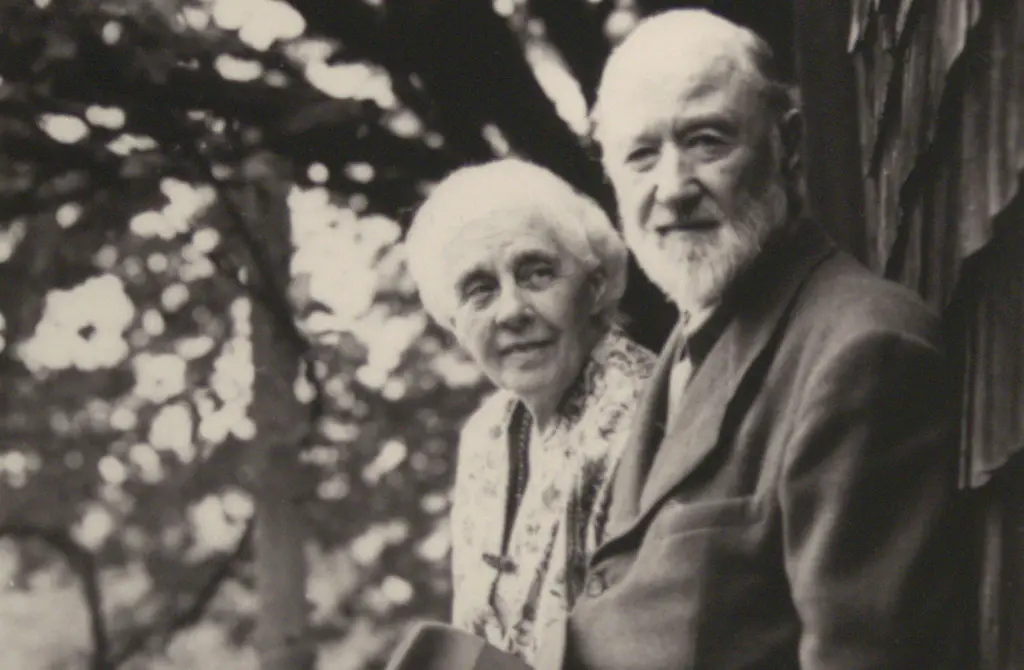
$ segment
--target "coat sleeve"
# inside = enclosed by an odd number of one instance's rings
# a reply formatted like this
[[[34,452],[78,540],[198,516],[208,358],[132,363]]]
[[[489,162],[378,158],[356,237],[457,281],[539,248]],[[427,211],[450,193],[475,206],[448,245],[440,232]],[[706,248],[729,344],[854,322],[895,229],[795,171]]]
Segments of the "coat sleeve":
[[[785,563],[794,605],[802,625],[799,649],[800,667],[806,670],[952,668],[942,644],[953,644],[958,610],[957,585],[963,583],[957,549],[959,539],[953,505],[957,456],[948,372],[941,353],[926,341],[903,333],[885,332],[853,336],[817,360],[800,395],[793,438],[788,445],[779,489]]]

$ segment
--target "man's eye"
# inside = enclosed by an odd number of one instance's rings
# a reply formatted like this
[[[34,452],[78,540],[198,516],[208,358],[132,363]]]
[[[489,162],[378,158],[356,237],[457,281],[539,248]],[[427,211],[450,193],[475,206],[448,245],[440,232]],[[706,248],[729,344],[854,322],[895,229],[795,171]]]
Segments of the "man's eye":
[[[727,143],[723,137],[717,134],[708,132],[694,134],[687,139],[686,144],[688,148],[707,153],[714,154],[725,150]]]

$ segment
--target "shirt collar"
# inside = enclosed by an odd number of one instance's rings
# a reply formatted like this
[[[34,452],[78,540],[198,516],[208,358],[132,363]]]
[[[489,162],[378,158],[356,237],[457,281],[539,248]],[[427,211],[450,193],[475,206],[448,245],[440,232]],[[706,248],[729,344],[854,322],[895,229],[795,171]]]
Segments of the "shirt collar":
[[[679,355],[687,357],[695,368],[704,360],[734,315],[748,309],[750,302],[774,290],[780,276],[789,271],[789,266],[795,253],[810,253],[806,250],[832,244],[816,224],[806,220],[798,219],[781,228],[766,244],[752,264],[728,286],[718,304],[693,315],[681,327],[683,343]]]
[[[695,368],[704,360],[727,325],[731,312],[726,302],[708,308],[689,317],[681,329],[683,344],[680,350],[680,359],[686,357]]]

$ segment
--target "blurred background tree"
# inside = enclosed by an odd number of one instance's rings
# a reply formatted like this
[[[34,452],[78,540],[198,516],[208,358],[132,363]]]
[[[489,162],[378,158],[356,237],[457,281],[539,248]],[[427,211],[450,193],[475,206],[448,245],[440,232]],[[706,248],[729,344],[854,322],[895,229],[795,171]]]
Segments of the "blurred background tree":
[[[611,198],[586,140],[585,112],[608,51],[644,13],[678,3],[603,0],[0,0],[0,528],[0,657],[4,668],[380,668],[403,625],[415,616],[445,617],[448,609],[448,497],[456,432],[488,387],[446,336],[427,320],[403,269],[401,233],[411,211],[441,176],[466,163],[514,153],[546,165],[611,208]],[[673,310],[634,269],[625,305],[638,339],[658,347],[674,320]],[[790,3],[722,2],[709,4],[765,33],[790,63]]]

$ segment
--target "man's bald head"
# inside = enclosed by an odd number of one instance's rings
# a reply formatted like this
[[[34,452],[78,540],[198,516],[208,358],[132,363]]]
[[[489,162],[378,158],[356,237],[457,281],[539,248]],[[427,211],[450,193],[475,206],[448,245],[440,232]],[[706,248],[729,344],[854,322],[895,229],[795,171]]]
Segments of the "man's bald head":
[[[716,80],[735,77],[745,78],[766,104],[766,111],[780,117],[795,106],[789,89],[781,80],[777,63],[771,47],[760,37],[750,30],[702,9],[678,9],[645,18],[611,54],[605,66],[598,88],[596,101],[591,113],[591,126],[595,139],[600,140],[600,124],[604,115],[618,107],[629,105],[635,91],[658,86],[668,80],[695,77],[709,77]]]

